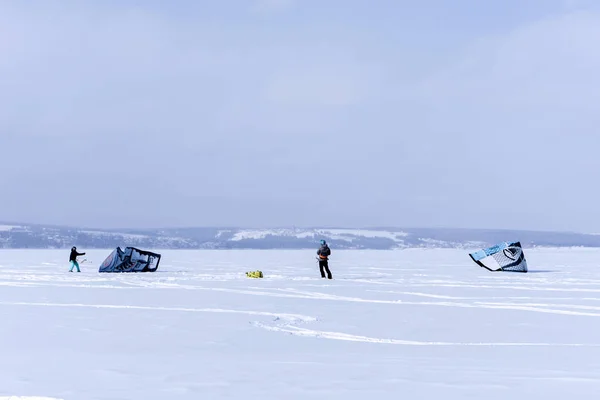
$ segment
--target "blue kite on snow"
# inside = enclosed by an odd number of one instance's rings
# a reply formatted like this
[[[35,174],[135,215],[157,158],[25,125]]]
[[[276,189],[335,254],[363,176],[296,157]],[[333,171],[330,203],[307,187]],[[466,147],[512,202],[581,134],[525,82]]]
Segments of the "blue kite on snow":
[[[520,242],[504,242],[494,246],[483,249],[469,254],[472,260],[480,266],[490,271],[506,271],[526,273],[528,271],[527,262]]]
[[[161,256],[160,254],[147,251],[132,247],[127,247],[123,250],[118,246],[104,261],[99,268],[99,273],[137,272],[155,272],[158,268],[160,262]]]

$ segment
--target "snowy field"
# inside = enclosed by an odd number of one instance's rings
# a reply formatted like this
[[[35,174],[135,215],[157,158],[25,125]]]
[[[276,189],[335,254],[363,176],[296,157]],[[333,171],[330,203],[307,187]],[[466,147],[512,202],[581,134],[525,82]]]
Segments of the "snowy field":
[[[332,400],[379,399],[404,400],[439,399],[533,400],[594,399],[600,397],[600,268],[600,249],[525,249],[530,273],[491,273],[475,265],[462,250],[335,251],[330,262],[334,280],[321,280],[313,251],[165,251],[158,272],[142,274],[98,274],[98,266],[113,249],[89,251],[81,273],[68,273],[68,250],[0,250],[0,396],[39,396],[69,400],[116,399],[199,399],[323,399]],[[265,279],[247,279],[245,271],[262,269]]]

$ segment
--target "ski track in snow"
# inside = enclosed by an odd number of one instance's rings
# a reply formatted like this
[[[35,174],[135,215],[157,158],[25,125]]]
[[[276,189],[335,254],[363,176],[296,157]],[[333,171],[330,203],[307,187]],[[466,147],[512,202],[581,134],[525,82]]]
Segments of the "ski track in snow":
[[[366,252],[341,251],[330,263],[335,280],[320,279],[310,251],[244,252],[191,252],[164,251],[159,272],[144,274],[98,274],[97,267],[111,251],[90,250],[86,256],[94,263],[81,264],[82,273],[69,273],[64,251],[12,251],[0,254],[0,313],[31,316],[37,310],[55,310],[52,315],[64,316],[67,325],[72,311],[87,310],[82,316],[103,321],[118,318],[141,318],[142,313],[152,312],[155,329],[168,329],[159,323],[167,316],[189,315],[185,321],[204,315],[203,324],[219,315],[228,316],[231,326],[244,327],[266,341],[289,338],[300,343],[310,340],[378,347],[397,346],[420,348],[536,348],[587,348],[590,353],[600,346],[594,328],[600,321],[600,271],[596,271],[595,257],[600,260],[600,250],[596,253],[547,249],[527,252],[531,274],[491,273],[478,267],[467,258],[465,251],[422,251],[374,252],[365,259]],[[600,369],[591,377],[559,375],[552,378],[558,381],[595,383],[600,377]],[[264,279],[248,279],[244,272],[259,269],[265,273]],[[481,382],[480,387],[508,390],[502,383]],[[436,382],[440,387],[467,388],[467,384]],[[115,329],[107,322],[104,328],[108,333]],[[531,379],[551,379],[546,375]],[[188,393],[190,385],[181,393]]]
[[[92,304],[62,303],[4,302],[0,302],[4,306],[27,306],[50,307],[81,307],[101,309],[118,309],[164,311],[242,314],[275,317],[275,320],[282,320],[286,322],[277,326],[269,325],[256,321],[251,322],[256,326],[271,331],[289,333],[293,335],[338,340],[373,343],[419,346],[431,345],[438,346],[538,346],[599,347],[600,344],[552,343],[535,342],[531,343],[524,342],[518,343],[500,342],[496,343],[476,342],[471,343],[449,342],[431,342],[376,338],[337,332],[329,332],[302,328],[295,326],[300,323],[315,322],[317,318],[303,315],[242,310],[197,308],[167,307],[157,307],[122,305]],[[563,312],[563,314],[574,315],[581,315],[600,316],[600,314],[569,312]],[[546,312],[546,310],[536,310],[532,308],[518,307],[507,307],[513,309],[529,309],[541,312]],[[556,309],[551,312],[560,313]]]

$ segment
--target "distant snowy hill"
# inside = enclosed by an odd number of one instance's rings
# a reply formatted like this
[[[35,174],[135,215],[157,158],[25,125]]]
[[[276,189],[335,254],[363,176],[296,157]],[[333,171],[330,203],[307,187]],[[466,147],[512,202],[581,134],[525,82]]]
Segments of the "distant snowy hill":
[[[575,246],[600,247],[600,235],[556,232],[459,229],[427,229],[413,228],[407,229],[383,228],[361,229],[311,228],[253,229],[221,228],[200,228],[112,231],[53,226],[18,224],[0,224],[0,248],[69,248],[74,245],[84,249],[99,248],[112,248],[118,246],[136,246],[144,248],[165,249],[290,249],[316,248],[320,239],[326,239],[332,247],[339,249],[390,249],[415,248],[462,248],[467,249],[478,248],[504,241],[520,241],[525,247],[542,246],[569,247]]]

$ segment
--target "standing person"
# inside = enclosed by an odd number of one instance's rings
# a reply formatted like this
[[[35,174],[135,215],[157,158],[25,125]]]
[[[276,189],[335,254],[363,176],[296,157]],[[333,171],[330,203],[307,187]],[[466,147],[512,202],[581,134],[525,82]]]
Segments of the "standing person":
[[[331,250],[328,246],[325,240],[320,240],[321,247],[317,251],[321,276],[323,278],[325,278],[325,272],[327,272],[327,278],[332,280],[332,274],[329,268],[328,263],[328,258],[331,254]]]
[[[81,253],[77,253],[77,249],[74,245],[71,249],[70,257],[69,259],[71,266],[69,272],[73,272],[73,268],[75,267],[77,268],[77,272],[81,272],[80,269],[79,265],[77,261],[77,256],[83,255],[87,254],[85,252]]]

